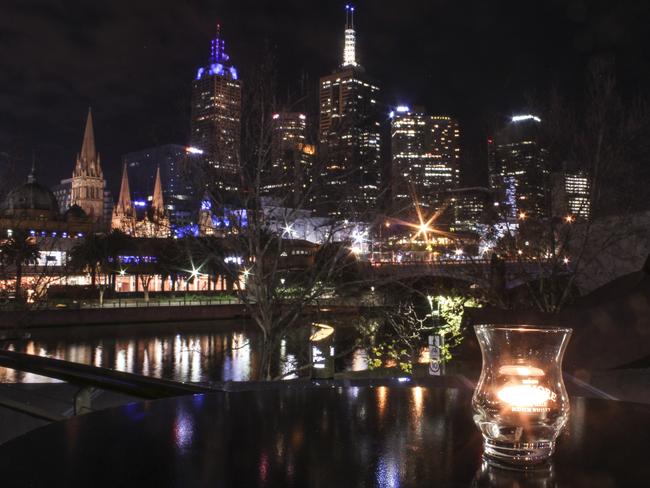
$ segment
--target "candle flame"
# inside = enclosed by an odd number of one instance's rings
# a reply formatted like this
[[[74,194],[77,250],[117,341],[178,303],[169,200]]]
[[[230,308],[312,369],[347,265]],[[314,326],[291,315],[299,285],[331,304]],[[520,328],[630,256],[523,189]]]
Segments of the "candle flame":
[[[500,400],[514,407],[527,407],[546,406],[547,402],[555,400],[556,394],[551,391],[547,388],[539,385],[512,385],[506,386],[497,392],[497,396]]]

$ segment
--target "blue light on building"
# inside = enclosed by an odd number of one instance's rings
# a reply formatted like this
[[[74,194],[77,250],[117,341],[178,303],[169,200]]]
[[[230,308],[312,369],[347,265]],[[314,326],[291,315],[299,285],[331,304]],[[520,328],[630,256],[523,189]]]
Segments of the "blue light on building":
[[[196,80],[201,80],[205,75],[228,76],[234,80],[238,80],[238,73],[235,67],[228,64],[230,58],[225,51],[225,41],[222,40],[220,36],[220,28],[219,28],[216,36],[211,42],[211,49],[209,61],[207,67],[200,67],[197,71]]]
[[[196,224],[188,224],[190,225],[179,226],[173,229],[175,238],[180,239],[186,237],[198,237],[200,234],[199,226]]]

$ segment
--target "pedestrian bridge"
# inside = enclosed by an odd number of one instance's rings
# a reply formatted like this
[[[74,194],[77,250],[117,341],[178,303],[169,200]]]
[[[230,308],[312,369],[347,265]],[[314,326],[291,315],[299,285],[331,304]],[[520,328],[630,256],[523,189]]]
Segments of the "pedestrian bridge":
[[[513,288],[550,274],[551,267],[550,262],[535,260],[498,261],[494,262],[490,260],[465,258],[465,259],[425,261],[401,261],[397,262],[375,261],[369,263],[373,278],[382,281],[413,279],[431,277],[447,278],[462,281],[482,287],[488,287],[495,283],[502,282],[506,288]]]

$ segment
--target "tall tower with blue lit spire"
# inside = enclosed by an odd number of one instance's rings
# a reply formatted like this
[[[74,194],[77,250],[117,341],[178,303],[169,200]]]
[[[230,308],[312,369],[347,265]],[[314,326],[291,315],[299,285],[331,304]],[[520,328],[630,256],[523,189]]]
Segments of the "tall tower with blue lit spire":
[[[355,7],[346,4],[343,42],[343,58],[339,68],[332,73],[320,78],[319,95],[319,153],[325,162],[320,177],[321,184],[319,210],[333,217],[353,219],[365,218],[377,209],[381,188],[381,114],[379,108],[379,87],[367,74],[357,60],[356,43],[356,32],[354,22]]]
[[[191,130],[190,145],[203,155],[208,183],[208,187],[225,200],[230,200],[239,190],[241,177],[240,168],[241,97],[241,83],[236,69],[225,50],[225,42],[222,37],[219,24],[215,36],[211,41],[210,54],[206,64],[198,69],[192,84],[191,117]]]

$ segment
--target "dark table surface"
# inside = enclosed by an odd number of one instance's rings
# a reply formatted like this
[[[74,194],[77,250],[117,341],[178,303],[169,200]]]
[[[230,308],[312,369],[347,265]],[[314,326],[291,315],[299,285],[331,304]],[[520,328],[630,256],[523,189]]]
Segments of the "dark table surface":
[[[121,487],[125,486],[150,487],[434,487],[477,486],[540,487],[650,487],[650,405],[572,398],[571,420],[561,437],[551,466],[534,472],[506,471],[482,462],[482,438],[471,420],[470,391],[437,388],[383,387],[296,388],[208,394],[139,403],[82,416],[44,427],[0,446],[0,482],[2,487]]]

